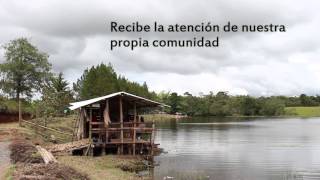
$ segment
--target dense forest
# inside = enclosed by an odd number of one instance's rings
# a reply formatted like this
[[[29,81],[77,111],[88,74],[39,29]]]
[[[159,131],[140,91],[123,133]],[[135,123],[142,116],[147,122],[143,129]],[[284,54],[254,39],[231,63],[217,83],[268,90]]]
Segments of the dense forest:
[[[231,115],[240,116],[277,116],[285,114],[285,107],[312,106],[320,106],[320,96],[309,96],[302,94],[297,97],[275,96],[267,97],[237,96],[231,96],[226,92],[219,92],[215,94],[211,92],[205,95],[194,96],[187,92],[182,95],[175,93],[161,92],[163,93],[159,93],[157,97],[163,102],[171,106],[171,108],[166,110],[170,113],[180,112],[187,115],[194,116],[194,115],[199,116],[203,115],[208,116],[233,116]]]
[[[97,65],[85,70],[82,76],[78,79],[76,83],[73,83],[73,88],[74,96],[76,100],[83,100],[93,98],[99,96],[104,96],[104,95],[120,91],[125,91],[136,95],[145,97],[151,99],[155,99],[157,95],[153,92],[150,92],[146,83],[144,82],[142,85],[136,82],[130,81],[123,76],[117,74],[114,70],[110,62],[108,65],[102,64]]]
[[[18,112],[18,102],[22,102],[22,110],[36,116],[62,116],[68,111],[67,108],[70,102],[88,99],[120,91],[124,91],[168,104],[171,107],[164,110],[172,114],[180,113],[192,116],[230,116],[234,115],[241,116],[272,116],[283,115],[285,107],[308,106],[320,106],[320,96],[310,96],[303,94],[296,97],[277,96],[265,97],[239,96],[231,96],[227,92],[223,92],[195,95],[186,92],[182,95],[172,92],[164,92],[156,93],[149,90],[148,86],[145,82],[142,84],[129,80],[124,76],[116,73],[111,64],[101,64],[85,69],[83,73],[75,83],[71,84],[65,80],[62,72],[56,74],[52,72],[51,65],[48,60],[48,54],[42,52],[25,38],[20,38],[11,41],[3,46],[5,51],[5,60],[0,66],[0,112]]]

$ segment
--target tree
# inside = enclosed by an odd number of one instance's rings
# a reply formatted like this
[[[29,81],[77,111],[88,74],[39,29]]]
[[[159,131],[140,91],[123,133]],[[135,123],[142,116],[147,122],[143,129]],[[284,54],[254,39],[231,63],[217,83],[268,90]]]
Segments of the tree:
[[[181,102],[182,112],[183,112],[188,115],[191,116],[195,115],[197,111],[197,108],[200,106],[196,103],[198,103],[198,98],[194,96],[188,92],[185,92],[183,97],[182,95],[182,98]]]
[[[317,101],[317,97],[312,96],[308,96],[305,94],[301,94],[299,98],[300,101],[302,106],[318,106],[319,104]]]
[[[180,109],[181,111],[181,101],[180,97],[177,93],[173,92],[174,93],[171,93],[168,100],[168,104],[171,108],[170,113],[174,114],[175,113],[179,111]]]
[[[119,91],[124,91],[140,96],[152,99],[156,99],[156,94],[153,92],[149,92],[147,84],[144,82],[142,85],[136,82],[130,81],[123,76],[117,75],[113,68],[111,64],[105,65],[106,64],[101,64],[97,66],[93,66],[89,69],[86,69],[83,74],[77,81],[78,82],[73,84],[73,89],[75,93],[77,100],[89,99],[94,97],[101,96]]]
[[[156,95],[156,100],[160,102],[164,102],[163,103],[168,105],[169,103],[169,98],[171,93],[168,91],[169,92],[163,91],[162,91],[157,94]],[[167,107],[163,107],[163,109],[162,110],[167,113],[170,113],[171,108]]]
[[[213,97],[213,101],[211,103],[209,108],[210,112],[211,115],[222,116],[231,115],[230,105],[230,99],[227,93],[228,92],[224,92],[220,91]]]
[[[28,97],[32,97],[33,93],[39,91],[41,88],[45,79],[48,77],[51,67],[51,65],[48,61],[48,55],[45,53],[40,51],[25,38],[20,38],[11,41],[3,46],[5,53],[5,62],[0,65],[1,78],[0,83],[0,87],[3,92],[8,94],[13,97],[15,97],[18,102],[19,106],[19,124],[21,125],[22,114],[21,111],[21,96],[24,95]]]
[[[302,106],[306,106],[309,105],[309,99],[307,95],[305,94],[301,94],[299,98],[300,100],[300,102]]]
[[[257,113],[259,110],[258,103],[257,105],[257,100],[255,98],[248,96],[244,96],[246,97],[243,97],[241,104],[241,114],[244,115],[249,116],[253,115],[257,115]]]
[[[50,81],[43,89],[43,95],[42,100],[45,108],[43,109],[47,112],[45,112],[46,115],[51,114],[60,116],[64,114],[64,110],[71,101],[73,99],[71,91],[68,86],[68,82],[63,78],[63,74],[59,73],[57,77],[52,77]]]
[[[276,116],[284,114],[285,104],[282,100],[275,98],[268,98],[263,104],[262,108],[261,109],[261,114],[263,115],[272,116]]]
[[[119,89],[117,75],[110,63],[108,66],[104,64],[101,64],[97,66],[93,66],[89,69],[85,70],[83,74],[80,79],[76,80],[78,81],[73,86],[78,95],[78,99],[88,99],[116,92]]]

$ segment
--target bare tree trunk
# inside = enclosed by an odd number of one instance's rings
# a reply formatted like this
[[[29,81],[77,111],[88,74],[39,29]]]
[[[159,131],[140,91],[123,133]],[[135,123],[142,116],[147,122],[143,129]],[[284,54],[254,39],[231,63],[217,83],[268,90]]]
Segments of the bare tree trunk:
[[[21,128],[22,124],[22,117],[21,106],[21,102],[20,93],[21,92],[17,91],[17,95],[18,107],[18,111],[19,125]]]
[[[19,126],[22,126],[22,118],[21,105],[21,100],[19,97]]]
[[[18,92],[17,96],[18,104],[18,111],[19,125],[21,128],[22,124],[22,117],[21,106],[21,102],[20,95]]]

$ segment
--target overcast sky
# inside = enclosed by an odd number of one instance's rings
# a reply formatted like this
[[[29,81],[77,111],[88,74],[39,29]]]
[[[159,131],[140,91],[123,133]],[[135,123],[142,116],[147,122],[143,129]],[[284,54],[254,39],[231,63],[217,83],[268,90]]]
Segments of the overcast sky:
[[[301,93],[313,94],[320,94],[320,61],[319,57],[320,49],[320,0],[314,0],[213,0],[115,0],[111,1],[91,0],[78,0],[74,1],[60,0],[0,0],[0,45],[19,37],[26,37],[41,50],[48,53],[55,72],[63,72],[69,81],[73,82],[80,77],[84,69],[102,62],[106,63],[111,62],[117,72],[134,81],[141,82],[146,81],[150,89],[158,92],[164,90],[175,91],[181,93],[188,91],[194,94],[222,91],[227,91],[232,94],[248,94],[257,96],[282,95],[297,95]],[[222,23],[230,21],[236,24],[285,24],[287,28],[287,33],[251,33],[221,34],[220,48],[141,48],[134,51],[127,49],[120,49],[110,52],[109,47],[110,39],[136,38],[141,37],[153,39],[180,38],[193,38],[193,33],[174,34],[160,33],[162,34],[150,33],[143,34],[133,33],[111,34],[109,27],[110,21],[117,21],[121,23],[130,23],[136,21],[143,23],[149,23],[156,21],[165,24],[179,23],[194,24],[203,22]],[[206,38],[217,36],[213,33],[205,33]],[[4,60],[2,49],[0,55],[0,62]]]

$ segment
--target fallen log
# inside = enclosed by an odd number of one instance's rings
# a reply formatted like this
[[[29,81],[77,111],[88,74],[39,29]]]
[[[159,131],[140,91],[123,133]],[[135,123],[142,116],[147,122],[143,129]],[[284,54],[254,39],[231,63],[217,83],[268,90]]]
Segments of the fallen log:
[[[47,164],[52,163],[56,163],[57,161],[53,155],[45,149],[40,146],[36,146],[36,147],[38,151],[42,157],[46,165]]]
[[[18,177],[20,178],[18,179],[23,179],[38,180],[55,180],[55,178],[51,178],[44,175],[23,175]]]
[[[69,143],[59,144],[52,145],[47,147],[48,151],[50,151],[52,153],[56,153],[71,152],[72,150],[79,149],[86,147],[87,147],[91,144],[90,143],[88,139],[82,139],[82,140],[70,142]]]

